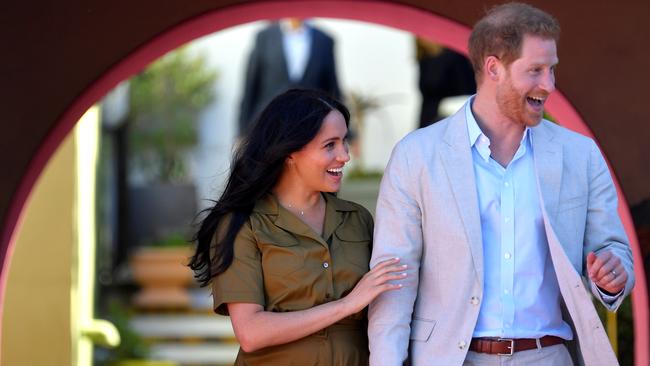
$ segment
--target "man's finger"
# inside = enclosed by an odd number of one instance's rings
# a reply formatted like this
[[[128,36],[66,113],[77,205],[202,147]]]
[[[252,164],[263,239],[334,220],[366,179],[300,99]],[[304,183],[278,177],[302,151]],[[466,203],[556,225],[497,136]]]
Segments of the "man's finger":
[[[587,264],[588,268],[592,266],[597,257],[595,253],[593,252],[589,252],[587,258]]]
[[[600,271],[601,267],[608,261],[611,256],[611,253],[607,251],[596,255],[594,252],[595,259],[593,259],[593,261],[591,265],[590,266],[588,261],[588,268],[587,268],[589,275],[592,279],[596,278],[597,276],[598,271]]]
[[[616,270],[620,263],[620,260],[615,256],[611,256],[603,265],[598,272],[596,276],[597,278],[601,278],[606,276],[610,274],[613,270]]]

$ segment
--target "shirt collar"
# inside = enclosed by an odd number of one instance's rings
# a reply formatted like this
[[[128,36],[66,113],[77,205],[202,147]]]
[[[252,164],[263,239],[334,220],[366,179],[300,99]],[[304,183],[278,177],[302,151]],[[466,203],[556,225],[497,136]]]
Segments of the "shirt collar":
[[[356,206],[346,201],[339,199],[331,193],[324,193],[323,196],[326,202],[325,218],[322,236],[317,235],[310,227],[299,218],[292,214],[285,208],[281,206],[275,195],[269,194],[257,201],[253,211],[273,216],[271,219],[275,225],[287,231],[311,238],[319,242],[323,245],[327,246],[327,242],[336,229],[342,224],[345,216],[342,212],[359,211]]]
[[[489,160],[491,152],[489,148],[490,144],[490,140],[482,131],[475,118],[471,108],[475,95],[470,97],[465,105],[465,113],[468,131],[470,147],[475,147],[480,155],[486,162]],[[520,148],[516,154],[515,158],[526,152],[527,146],[530,141],[530,128],[526,126],[520,142]]]

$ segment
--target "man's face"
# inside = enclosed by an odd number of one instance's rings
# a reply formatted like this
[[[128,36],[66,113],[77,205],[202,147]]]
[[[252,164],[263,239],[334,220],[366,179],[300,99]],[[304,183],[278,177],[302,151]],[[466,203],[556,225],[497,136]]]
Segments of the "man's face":
[[[497,105],[501,114],[513,122],[528,126],[535,126],[541,121],[546,100],[551,92],[555,90],[555,81],[554,70],[558,60],[555,40],[526,35],[522,43],[521,56],[505,68],[505,77],[497,84],[496,97]]]

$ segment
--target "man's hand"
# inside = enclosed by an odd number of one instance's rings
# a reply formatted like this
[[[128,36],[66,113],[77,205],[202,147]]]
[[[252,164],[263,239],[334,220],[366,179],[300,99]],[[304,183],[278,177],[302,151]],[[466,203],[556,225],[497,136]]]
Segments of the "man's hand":
[[[587,270],[589,277],[600,289],[612,294],[617,294],[624,288],[628,278],[628,276],[619,258],[608,250],[597,255],[593,252],[590,252],[587,257]]]

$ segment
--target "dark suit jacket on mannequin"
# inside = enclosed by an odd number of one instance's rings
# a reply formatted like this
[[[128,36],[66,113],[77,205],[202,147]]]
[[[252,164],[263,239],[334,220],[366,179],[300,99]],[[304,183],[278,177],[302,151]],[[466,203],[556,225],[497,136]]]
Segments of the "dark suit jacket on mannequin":
[[[255,44],[249,59],[244,90],[239,119],[239,131],[240,135],[247,129],[259,111],[276,95],[290,88],[297,87],[319,89],[331,94],[337,98],[341,97],[337,81],[333,47],[334,43],[333,39],[321,31],[309,25],[303,24],[311,33],[311,42],[309,56],[302,79],[295,81],[290,80],[283,45],[283,35],[279,23],[274,23],[257,34]]]

